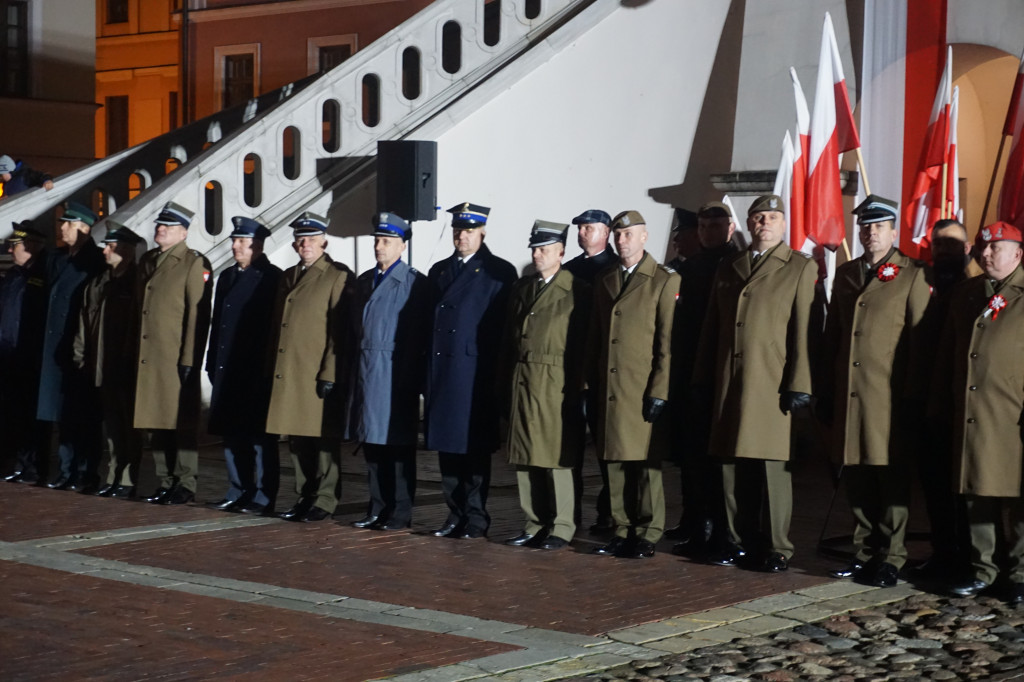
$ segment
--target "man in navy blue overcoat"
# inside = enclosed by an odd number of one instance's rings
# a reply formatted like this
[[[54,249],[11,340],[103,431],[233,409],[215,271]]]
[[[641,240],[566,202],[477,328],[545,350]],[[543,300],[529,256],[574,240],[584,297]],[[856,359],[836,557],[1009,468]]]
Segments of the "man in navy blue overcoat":
[[[489,488],[491,455],[498,447],[498,404],[495,380],[499,348],[510,287],[517,277],[516,269],[508,262],[492,254],[483,242],[489,208],[465,203],[451,209],[455,253],[432,266],[428,274],[434,302],[434,321],[429,359],[425,432],[427,449],[438,450],[444,495],[449,511],[447,521],[433,533],[440,537],[480,538],[486,535],[490,519],[485,507]]]

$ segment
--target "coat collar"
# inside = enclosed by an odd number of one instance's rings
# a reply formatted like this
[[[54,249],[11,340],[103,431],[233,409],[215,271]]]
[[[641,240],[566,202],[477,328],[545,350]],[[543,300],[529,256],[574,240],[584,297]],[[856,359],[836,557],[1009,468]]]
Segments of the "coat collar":
[[[783,267],[792,257],[793,251],[785,242],[781,242],[762,255],[764,262],[759,263],[758,267],[752,273],[750,249],[743,251],[733,257],[732,266],[742,279],[752,281],[763,277]]]
[[[455,253],[444,261],[444,269],[440,277],[442,287],[446,294],[450,291],[454,293],[470,286],[476,275],[486,266],[486,262],[492,254],[486,244],[481,244],[480,248],[465,265],[459,277],[455,277],[455,269],[459,256]]]
[[[572,288],[573,276],[567,271],[563,267],[554,275],[552,279],[533,303],[530,309],[537,309],[546,307],[555,303],[563,298]],[[532,279],[531,284],[536,280]]]
[[[630,295],[640,287],[655,274],[658,264],[648,252],[644,251],[644,255],[636,266],[623,291],[621,285],[621,263],[617,262],[605,270],[602,279],[604,284],[613,299],[619,299]]]
[[[856,267],[847,269],[848,281],[856,287],[856,291],[872,291],[883,286],[888,283],[878,279],[877,273],[866,280],[868,269],[867,255],[862,255],[855,260]],[[912,260],[897,249],[893,247],[884,259],[878,265],[889,263],[895,264],[901,272],[913,264]]]

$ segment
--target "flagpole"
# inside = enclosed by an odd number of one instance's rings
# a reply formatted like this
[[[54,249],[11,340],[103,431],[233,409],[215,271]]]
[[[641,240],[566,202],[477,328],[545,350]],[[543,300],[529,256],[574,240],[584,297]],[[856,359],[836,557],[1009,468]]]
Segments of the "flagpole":
[[[860,175],[866,196],[871,194],[866,168],[863,157],[861,147],[857,147],[855,151],[857,157],[858,167],[860,171]]]
[[[947,200],[948,163],[949,162],[944,160],[942,167],[942,185],[940,211],[940,219],[944,219],[948,217],[946,204]]]
[[[989,210],[991,198],[1006,140],[1008,135],[1002,135],[995,163],[988,188],[979,226],[979,230],[984,227],[988,210]]]

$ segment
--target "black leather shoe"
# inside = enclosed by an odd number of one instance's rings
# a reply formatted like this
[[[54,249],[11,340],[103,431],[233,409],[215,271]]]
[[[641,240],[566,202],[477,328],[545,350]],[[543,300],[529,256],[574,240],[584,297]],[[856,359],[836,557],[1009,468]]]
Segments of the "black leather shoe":
[[[96,484],[77,484],[71,489],[81,494],[88,495],[96,495],[100,487]]]
[[[95,493],[96,496],[109,497],[114,490],[118,486],[111,484],[106,484],[99,488]]]
[[[505,545],[518,547],[529,545],[534,540],[536,536],[529,533],[524,532],[519,535],[504,541]]]
[[[1009,593],[1006,602],[1010,605],[1016,606],[1024,604],[1024,583],[1018,582],[1011,585]]]
[[[71,483],[68,477],[60,476],[51,482],[46,486],[51,489],[58,490],[66,490],[71,487]]]
[[[128,499],[134,498],[136,493],[136,488],[132,486],[119,485],[114,487],[110,493],[106,496],[113,498]]]
[[[881,562],[867,581],[872,586],[884,588],[893,587],[897,584],[899,571],[895,566],[887,562]]]
[[[783,554],[776,552],[772,552],[763,558],[758,567],[761,572],[777,573],[788,571],[788,561]]]
[[[829,571],[829,575],[834,578],[841,579],[851,578],[860,573],[863,569],[865,565],[862,561],[855,559],[851,561],[844,567]]]
[[[166,488],[160,487],[155,490],[152,494],[144,499],[145,501],[150,503],[159,504],[163,498],[169,494],[170,490]]]
[[[594,554],[610,556],[619,556],[619,553],[628,549],[632,553],[632,543],[626,538],[615,536],[608,543],[593,550]]]
[[[362,529],[363,528],[368,528],[377,522],[380,518],[376,515],[368,515],[360,519],[349,524],[353,527]]]
[[[319,522],[331,517],[332,513],[318,507],[313,506],[301,517],[300,521],[304,523]]]
[[[556,550],[561,549],[569,545],[569,541],[556,536],[549,536],[544,541],[539,544],[539,548],[546,550]]]
[[[165,505],[182,505],[194,501],[195,496],[194,492],[187,489],[181,486],[175,486],[168,494],[161,499],[160,504]]]
[[[38,475],[30,473],[22,472],[15,477],[6,479],[12,482],[19,483],[24,483],[32,485],[41,485],[41,480]]]
[[[215,502],[207,502],[205,506],[216,510],[225,511],[230,511],[236,504],[238,500],[230,500],[225,498]]]
[[[309,511],[312,504],[312,500],[307,498],[300,498],[293,507],[279,514],[279,518],[291,521],[298,521]]]
[[[737,545],[730,545],[720,550],[710,553],[706,559],[708,563],[723,566],[736,566],[746,558],[746,552]]]
[[[459,524],[448,521],[441,527],[431,531],[431,534],[437,537],[445,537],[461,535],[461,529],[459,528]]]
[[[703,557],[708,551],[707,543],[699,538],[689,538],[672,545],[671,553],[677,556],[681,556],[691,558]]]
[[[267,507],[264,505],[250,501],[246,503],[232,507],[229,511],[240,513],[257,515],[261,515],[267,512]]]
[[[457,537],[461,539],[477,539],[486,537],[486,530],[474,527],[468,527]]]
[[[655,544],[645,540],[637,540],[630,555],[631,558],[652,558],[655,554]]]
[[[15,471],[5,476],[4,475],[4,480],[8,482],[18,482],[17,478],[18,479],[21,477],[22,473],[21,471]]]
[[[406,530],[411,528],[411,521],[402,522],[402,521],[392,519],[385,521],[380,520],[368,527],[371,529],[379,531],[387,531]]]
[[[990,584],[978,579],[953,586],[949,590],[950,594],[957,597],[973,597],[990,587]]]
[[[597,534],[605,534],[614,532],[616,526],[613,519],[611,517],[603,516],[599,516],[595,522],[589,528],[590,533]]]

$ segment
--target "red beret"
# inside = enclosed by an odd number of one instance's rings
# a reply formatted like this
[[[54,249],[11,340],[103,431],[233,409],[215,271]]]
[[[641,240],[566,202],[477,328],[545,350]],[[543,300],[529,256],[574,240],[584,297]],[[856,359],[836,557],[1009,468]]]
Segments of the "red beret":
[[[974,244],[979,247],[983,247],[987,244],[999,241],[1005,241],[1024,242],[1024,237],[1019,229],[1013,225],[1002,221],[999,221],[983,228],[978,233]]]

